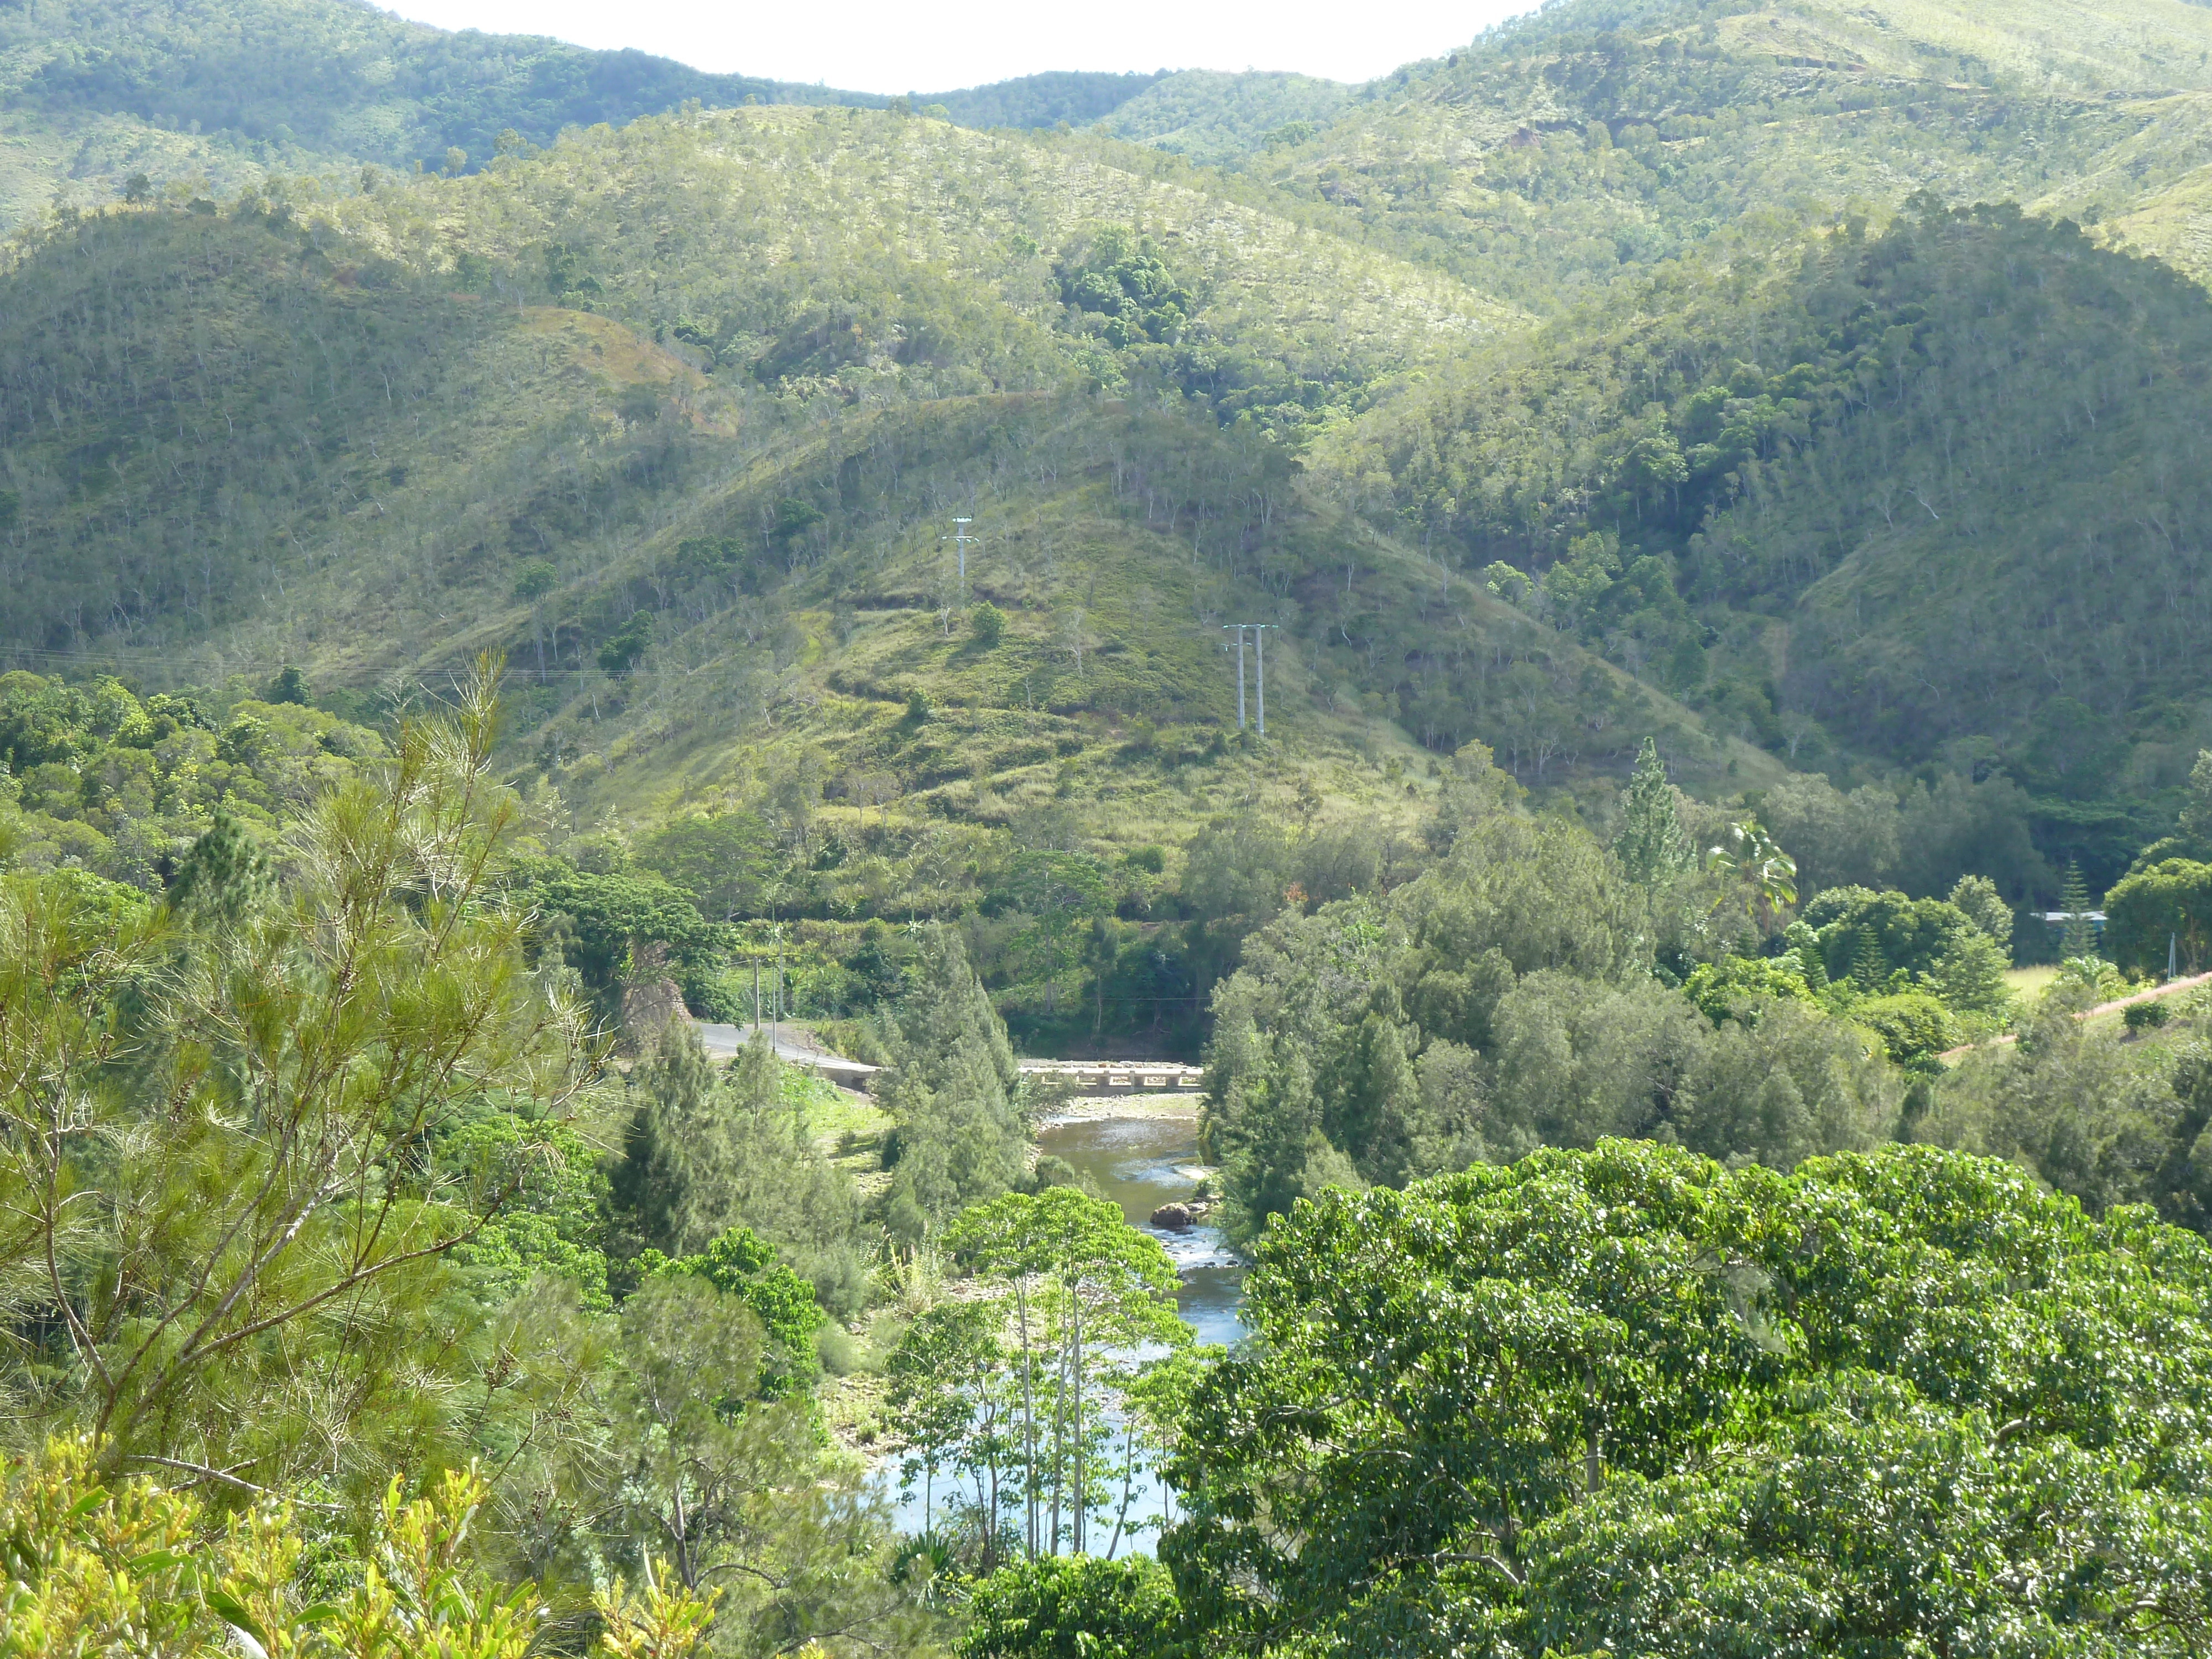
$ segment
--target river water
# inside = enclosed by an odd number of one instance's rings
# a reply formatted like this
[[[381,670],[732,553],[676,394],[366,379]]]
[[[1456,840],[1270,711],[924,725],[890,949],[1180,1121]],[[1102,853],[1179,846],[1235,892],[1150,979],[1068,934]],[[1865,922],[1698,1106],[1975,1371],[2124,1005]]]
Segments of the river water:
[[[1038,1133],[1039,1154],[1061,1158],[1120,1206],[1133,1225],[1159,1240],[1179,1271],[1178,1310],[1200,1344],[1234,1345],[1243,1334],[1237,1319],[1243,1270],[1214,1229],[1197,1226],[1180,1234],[1151,1227],[1149,1217],[1162,1204],[1191,1198],[1200,1174],[1194,1104],[1191,1112],[1079,1118],[1046,1124]],[[1157,1481],[1141,1475],[1130,1503],[1128,1519],[1139,1528],[1122,1540],[1121,1552],[1150,1553],[1153,1532],[1144,1528],[1162,1516],[1165,1498]],[[903,1498],[899,1495],[898,1461],[894,1457],[878,1466],[874,1482],[894,1504],[901,1529],[914,1533],[924,1526],[920,1489]],[[1111,1533],[1110,1515],[1100,1539]]]
[[[1200,1343],[1234,1344],[1243,1334],[1236,1316],[1241,1299],[1241,1270],[1213,1228],[1200,1227],[1178,1234],[1151,1227],[1148,1217],[1163,1204],[1191,1197],[1198,1180],[1197,1121],[1193,1115],[1111,1116],[1048,1124],[1038,1133],[1039,1153],[1059,1157],[1096,1182],[1103,1194],[1119,1203],[1133,1225],[1158,1239],[1174,1261],[1182,1280],[1178,1309]]]

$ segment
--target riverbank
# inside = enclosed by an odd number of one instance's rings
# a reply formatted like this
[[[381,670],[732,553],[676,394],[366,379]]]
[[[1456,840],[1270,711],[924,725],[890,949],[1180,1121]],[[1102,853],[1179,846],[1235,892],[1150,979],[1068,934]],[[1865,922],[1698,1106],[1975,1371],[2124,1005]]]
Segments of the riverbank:
[[[1115,1120],[1164,1122],[1183,1121],[1196,1122],[1201,1101],[1190,1096],[1122,1094],[1109,1096],[1076,1096],[1054,1103],[1048,1113],[1038,1121],[1039,1132],[1066,1125]]]

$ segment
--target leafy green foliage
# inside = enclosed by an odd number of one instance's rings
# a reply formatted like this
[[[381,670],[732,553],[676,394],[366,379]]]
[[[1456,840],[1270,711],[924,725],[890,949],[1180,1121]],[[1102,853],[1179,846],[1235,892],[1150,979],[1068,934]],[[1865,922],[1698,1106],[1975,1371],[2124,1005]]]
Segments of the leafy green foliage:
[[[1194,305],[1188,291],[1176,282],[1152,241],[1110,226],[1098,234],[1079,259],[1065,264],[1059,274],[1062,297],[1068,305],[1094,319],[1103,337],[1116,349],[1139,343],[1176,343]]]
[[[1753,1023],[1762,1004],[1777,1000],[1811,1001],[1814,992],[1796,957],[1786,951],[1780,958],[1729,957],[1716,963],[1699,963],[1684,983],[1683,994],[1717,1024],[1732,1018]]]
[[[1895,1129],[1901,1085],[1860,1030],[1813,1005],[1802,957],[1721,957],[1692,969],[1686,998],[1653,978],[1654,899],[1588,831],[1564,821],[1520,817],[1494,786],[1437,865],[1382,900],[1355,898],[1279,920],[1246,941],[1243,965],[1217,993],[1202,1133],[1223,1173],[1232,1236],[1255,1237],[1268,1218],[1334,1184],[1389,1184],[1483,1161],[1509,1162],[1545,1145],[1586,1146],[1607,1135],[1667,1136],[1713,1157],[1754,1158],[1785,1169],[1814,1152],[1875,1146]]]
[[[963,1659],[1147,1659],[1172,1652],[1177,1609],[1169,1574],[1154,1560],[1140,1557],[1118,1562],[1093,1557],[1048,1557],[1004,1567],[977,1587],[971,1607],[971,1624],[957,1650]]]
[[[2172,953],[2193,974],[2212,952],[2212,866],[2184,859],[2166,859],[2148,868],[2130,872],[2105,897],[2107,919],[2103,935],[2104,951],[2117,963],[2163,974]]]
[[[407,1503],[396,1480],[378,1507],[368,1542],[365,1580],[338,1598],[316,1599],[296,1514],[289,1502],[266,1501],[216,1536],[210,1516],[194,1498],[140,1480],[102,1482],[85,1442],[54,1440],[40,1458],[9,1460],[0,1506],[9,1542],[8,1643],[25,1654],[147,1648],[196,1658],[241,1650],[315,1659],[392,1659],[431,1650],[455,1659],[520,1659],[537,1641],[548,1609],[532,1602],[530,1586],[501,1586],[471,1554],[470,1534],[491,1493],[478,1474],[449,1470],[425,1498]],[[592,1597],[605,1629],[601,1651],[626,1659],[683,1659],[697,1648],[719,1595],[653,1589],[635,1599],[619,1582]]]
[[[670,1260],[650,1249],[641,1256],[638,1266],[647,1279],[670,1275],[701,1279],[750,1309],[777,1349],[763,1369],[759,1387],[763,1399],[785,1399],[809,1389],[820,1375],[812,1340],[826,1317],[816,1303],[814,1288],[777,1260],[775,1250],[747,1227],[738,1226],[720,1234],[700,1255]]]
[[[1336,1194],[1297,1211],[1260,1243],[1247,1303],[1260,1340],[1219,1365],[1198,1394],[1175,1474],[1190,1511],[1162,1544],[1186,1613],[1230,1643],[1329,1652],[1650,1650],[1695,1638],[1694,1651],[1840,1647],[2033,1626],[2084,1651],[2181,1653],[2200,1640],[2206,1611],[2192,1587],[2171,1592],[2170,1565],[2201,1559],[2204,1525],[2178,1421],[2202,1410],[2166,1356],[2203,1346],[2212,1265],[2202,1241],[2127,1211],[2097,1224],[2006,1165],[1915,1149],[1814,1160],[1788,1177],[1753,1168],[1734,1174],[1675,1151],[1618,1142],[1425,1182],[1405,1193]]]

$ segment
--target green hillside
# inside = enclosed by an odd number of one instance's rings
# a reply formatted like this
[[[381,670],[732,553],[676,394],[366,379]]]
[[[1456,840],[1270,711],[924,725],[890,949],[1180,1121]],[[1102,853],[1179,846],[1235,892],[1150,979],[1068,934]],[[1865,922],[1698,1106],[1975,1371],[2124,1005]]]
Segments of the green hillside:
[[[1245,166],[1279,188],[1352,210],[1371,229],[1532,310],[1558,311],[1614,280],[1669,258],[1745,216],[1894,205],[1923,189],[1956,203],[2003,200],[2105,226],[2104,234],[2204,272],[2203,183],[2212,81],[2212,13],[2179,0],[2127,0],[2091,7],[2042,0],[2004,5],[1883,0],[1863,5],[1723,0],[1594,1],[1550,6],[1443,58],[1411,65],[1363,88],[1343,116],[1300,144],[1267,149]]]
[[[1115,137],[1160,149],[1206,165],[1234,164],[1263,150],[1299,143],[1336,118],[1355,91],[1341,83],[1293,74],[1249,71],[1240,74],[1187,70],[1157,81],[1098,119],[1098,130]]]
[[[1471,570],[1502,562],[1523,604],[1807,769],[1846,766],[1855,756],[1984,775],[1999,768],[2038,796],[2051,848],[2111,871],[2165,822],[2207,726],[2201,493],[2191,460],[2209,422],[2193,363],[2212,343],[2212,306],[2176,274],[2005,208],[1956,213],[1924,200],[1881,232],[1856,222],[1802,228],[1772,247],[1733,235],[1705,258],[1669,266],[1534,340],[1481,351],[1326,439],[1312,458],[1322,477],[1392,480],[1393,523],[1415,522]]]
[[[961,94],[960,125],[909,108],[704,108],[522,141],[452,177],[266,178],[50,221],[14,246],[0,326],[0,461],[9,569],[0,624],[26,665],[115,660],[161,684],[259,683],[289,662],[331,695],[390,699],[495,647],[539,678],[514,734],[580,810],[644,825],[690,793],[755,787],[762,747],[976,823],[1007,823],[1044,787],[1144,844],[1230,796],[1169,794],[1126,820],[1101,804],[1184,740],[1206,752],[1230,713],[1223,622],[1274,621],[1272,731],[1289,743],[1439,757],[1480,739],[1522,781],[1549,790],[1620,775],[1645,726],[1697,788],[1759,799],[1790,768],[1905,797],[1953,781],[2002,802],[2016,897],[2073,857],[2106,880],[2166,819],[2205,728],[2191,364],[2209,343],[2203,291],[2138,257],[2154,224],[2186,227],[2205,11],[2143,3],[2071,28],[2060,8],[1990,21],[1966,8],[1564,4],[1359,89],[1282,76],[1042,77]],[[198,85],[160,68],[207,32],[183,12],[126,39],[148,84]],[[369,118],[351,80],[316,100],[318,144],[349,145]],[[963,515],[984,538],[969,595],[947,592],[939,538]],[[1009,618],[991,652],[962,648],[958,613],[980,593]],[[1103,133],[1009,130],[1108,106]],[[915,696],[931,706],[929,742],[899,723]],[[2094,225],[2038,216],[2095,198]]]

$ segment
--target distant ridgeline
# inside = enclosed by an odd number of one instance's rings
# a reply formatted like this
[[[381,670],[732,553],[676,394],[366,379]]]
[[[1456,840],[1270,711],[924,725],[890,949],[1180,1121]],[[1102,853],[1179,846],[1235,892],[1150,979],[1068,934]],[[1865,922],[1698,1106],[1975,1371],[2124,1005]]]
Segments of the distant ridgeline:
[[[412,172],[482,167],[506,143],[550,144],[565,128],[624,123],[690,103],[709,108],[783,103],[884,108],[890,98],[741,75],[708,74],[637,50],[593,51],[544,37],[436,30],[348,0],[279,6],[264,0],[189,0],[154,8],[123,7],[107,0],[70,0],[65,3],[0,11],[0,96],[11,109],[6,123],[40,149],[38,128],[74,142],[60,179],[102,182],[118,190],[131,173],[194,170],[234,189],[248,170],[311,171],[344,162]],[[963,125],[1021,128],[1092,124],[1159,79],[1161,75],[1052,72],[973,88],[913,96]],[[27,194],[0,223],[44,205],[43,195]]]

